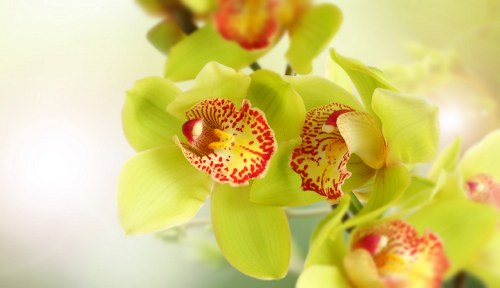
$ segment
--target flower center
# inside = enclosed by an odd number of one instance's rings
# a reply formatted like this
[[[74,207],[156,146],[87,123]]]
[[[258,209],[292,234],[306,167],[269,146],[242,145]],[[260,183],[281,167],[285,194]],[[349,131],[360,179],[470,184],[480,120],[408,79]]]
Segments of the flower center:
[[[231,134],[216,128],[212,128],[207,125],[204,125],[203,118],[199,118],[195,119],[189,120],[183,124],[182,131],[190,145],[198,151],[201,155],[207,155],[214,152],[214,150],[227,150],[231,148],[234,144],[234,138]]]

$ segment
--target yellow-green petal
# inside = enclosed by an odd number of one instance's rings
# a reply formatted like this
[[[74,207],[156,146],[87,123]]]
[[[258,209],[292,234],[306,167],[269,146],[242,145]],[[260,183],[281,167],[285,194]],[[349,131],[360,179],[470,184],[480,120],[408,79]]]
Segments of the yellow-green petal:
[[[172,47],[184,38],[184,35],[182,31],[173,19],[170,18],[159,23],[149,30],[147,34],[147,38],[150,43],[159,51],[164,54],[167,55]]]
[[[498,228],[494,234],[485,246],[482,247],[480,251],[466,266],[466,270],[471,273],[475,276],[480,279],[489,287],[495,288],[499,287],[500,283],[500,244],[500,231]]]
[[[311,237],[309,251],[306,259],[305,268],[310,267],[313,265],[326,265],[342,267],[343,259],[346,252],[346,247],[343,235],[343,231],[340,228],[340,224],[343,216],[346,212],[350,203],[350,195],[344,195],[340,200],[338,206],[326,217],[317,225]]]
[[[347,288],[351,287],[351,286],[343,274],[339,270],[338,268],[333,266],[320,265],[316,265],[308,268],[303,271],[299,278],[297,283],[296,288]]]
[[[461,148],[461,138],[457,137],[453,142],[443,149],[443,150],[438,156],[434,162],[428,175],[429,179],[436,181],[439,177],[439,176],[442,171],[451,172],[455,170],[460,156]]]
[[[167,106],[167,111],[179,119],[186,120],[185,113],[197,103],[203,100],[215,98],[230,100],[239,108],[247,94],[247,90],[250,84],[250,77],[244,73],[238,72],[233,69],[220,64],[216,62],[210,62],[204,67],[196,77],[195,82],[191,90],[182,93]]]
[[[480,173],[487,174],[495,179],[495,180],[500,181],[500,130],[493,131],[482,139],[479,143],[468,149],[459,165],[459,169],[463,175],[464,179],[468,179]]]
[[[354,84],[367,110],[371,112],[372,106],[371,104],[372,100],[372,96],[376,88],[382,88],[392,90],[396,90],[382,75],[382,73],[373,68],[367,66],[356,60],[341,56],[334,49],[330,49],[330,56],[333,61],[343,68],[346,73],[347,73]]]
[[[279,145],[277,153],[273,157],[269,168],[265,177],[254,182],[251,187],[250,196],[251,201],[258,204],[281,206],[300,206],[315,203],[326,199],[319,194],[301,190],[301,177],[290,168],[290,154],[294,147],[300,142],[300,138],[285,142]]]
[[[353,84],[349,76],[340,65],[339,65],[329,57],[327,61],[326,72],[325,74],[326,78],[337,85],[338,85],[347,91],[352,94],[353,92]]]
[[[227,66],[237,69],[243,68],[253,62],[266,52],[262,50],[256,51],[248,51],[242,48],[236,43],[223,39],[221,35],[214,29],[212,24],[207,24],[202,28],[185,38],[171,49],[170,54],[165,65],[165,76],[174,81],[190,80],[194,78],[198,73],[208,62],[215,61]]]
[[[247,99],[251,102],[253,107],[257,107],[265,113],[267,121],[275,133],[276,138],[279,143],[299,137],[304,123],[306,112],[302,98],[293,90],[290,84],[282,79],[280,75],[268,70],[259,70],[251,75],[251,82],[248,91]]]
[[[378,274],[377,268],[372,256],[369,252],[363,249],[356,249],[356,250],[349,252],[344,259],[344,266],[346,273],[351,281],[356,287],[363,288],[383,288],[384,285],[380,278]]]
[[[188,163],[177,146],[165,146],[140,153],[126,163],[122,170],[119,180],[118,193],[118,206],[121,225],[127,234],[154,232],[183,224],[193,218],[204,202],[208,195],[211,182],[208,175],[199,172]]]
[[[136,82],[133,88],[127,91],[125,103],[122,112],[122,123],[124,131],[128,141],[137,151],[141,151],[160,146],[172,143],[172,136],[181,132],[182,122],[179,121],[165,111],[166,106],[181,92],[171,81],[158,77],[149,77]]]
[[[249,186],[240,187],[236,188],[228,185],[219,185],[213,193],[211,203],[211,210],[213,226],[216,239],[223,254],[231,265],[246,275],[259,279],[281,279],[286,275],[289,265],[291,249],[291,237],[286,215],[283,208],[271,206],[262,206],[251,203],[249,199]]]
[[[395,205],[404,210],[409,210],[421,206],[430,202],[433,196],[433,189],[435,188],[435,184],[427,179],[416,176],[412,176],[410,183],[407,189],[403,193]]]
[[[368,166],[359,156],[355,154],[351,154],[349,161],[347,164],[347,170],[353,174],[348,178],[346,179],[342,186],[342,189],[345,193],[361,187],[368,183],[368,181],[372,179],[376,175],[376,170]]]
[[[450,268],[446,275],[450,276],[459,271],[470,261],[480,253],[480,250],[492,236],[498,222],[498,215],[494,208],[462,199],[447,201],[437,201],[421,209],[413,215],[409,217],[408,221],[421,233],[427,229],[435,233],[442,239],[444,248],[447,256],[450,261]]]
[[[286,58],[293,69],[300,74],[306,74],[311,72],[313,59],[325,48],[339,29],[342,18],[342,14],[339,8],[331,4],[321,4],[310,9],[295,23],[290,32],[290,46],[286,54]]]
[[[306,109],[308,110],[333,103],[337,103],[346,105],[354,109],[359,111],[363,109],[359,101],[355,97],[355,96],[345,90],[341,87],[326,79],[321,77],[310,75],[305,75],[307,76],[293,77],[286,78],[291,83],[293,88],[302,96]]]
[[[181,0],[181,2],[185,5],[192,11],[196,14],[200,15],[201,14],[205,14],[214,11],[217,7],[217,1],[213,0]]]
[[[357,154],[370,168],[379,169],[385,164],[386,148],[380,125],[373,116],[365,112],[349,112],[339,116],[337,120],[338,128],[347,145],[350,152]]]
[[[438,149],[439,139],[438,108],[421,99],[408,97],[392,91],[382,89],[378,89],[374,92],[372,105],[373,110],[381,120],[383,132],[388,151],[388,164],[400,162],[411,163],[425,162],[434,159]]]

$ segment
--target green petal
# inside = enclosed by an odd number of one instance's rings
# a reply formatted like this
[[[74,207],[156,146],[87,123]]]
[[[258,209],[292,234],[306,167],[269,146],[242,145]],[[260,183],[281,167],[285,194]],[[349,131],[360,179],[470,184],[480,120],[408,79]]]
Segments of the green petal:
[[[488,242],[481,250],[477,256],[466,266],[466,270],[471,273],[475,276],[480,279],[485,283],[487,287],[497,287],[500,283],[500,238],[500,230],[497,229],[494,235]]]
[[[181,2],[185,5],[192,11],[196,14],[200,15],[201,14],[205,14],[214,11],[217,7],[217,1],[213,0],[181,0]]]
[[[351,281],[354,285],[356,287],[384,288],[384,285],[381,280],[378,274],[377,268],[373,258],[369,253],[369,252],[363,249],[357,249],[347,254],[344,260],[344,265],[346,273]]]
[[[361,97],[363,103],[368,111],[371,111],[372,107],[371,103],[372,101],[372,96],[376,88],[382,88],[392,90],[397,90],[385,80],[381,73],[373,68],[368,67],[356,60],[344,57],[340,55],[334,50],[330,48],[330,56],[332,60],[345,70],[351,79]]]
[[[118,206],[121,225],[128,234],[153,232],[183,224],[192,219],[204,202],[209,193],[210,181],[208,175],[199,172],[188,163],[177,146],[165,146],[140,153],[126,163],[119,178],[118,197]]]
[[[451,172],[455,169],[460,156],[461,148],[461,138],[457,137],[451,144],[444,148],[442,152],[438,156],[433,165],[428,175],[429,179],[436,181],[442,171]]]
[[[410,184],[399,199],[396,204],[400,209],[404,209],[409,210],[413,208],[421,206],[431,201],[433,194],[433,189],[435,188],[435,184],[427,179],[416,176],[412,176]]]
[[[412,98],[390,91],[381,89],[377,89],[374,94],[372,106],[374,111],[381,120],[384,137],[388,148],[388,163],[395,162],[414,163],[430,161],[434,158],[437,152],[439,141],[438,108],[420,99]]]
[[[487,135],[484,139],[469,149],[464,155],[459,167],[465,179],[472,177],[479,173],[484,173],[489,175],[498,181],[500,177],[500,130],[497,130]]]
[[[426,230],[434,231],[443,241],[446,254],[450,262],[450,268],[447,273],[449,277],[461,269],[478,254],[480,250],[490,238],[495,230],[498,221],[497,212],[491,207],[471,202],[472,201],[458,199],[450,201],[439,201],[425,207],[409,217],[408,221],[421,233]]]
[[[321,221],[315,229],[311,237],[309,252],[306,260],[305,267],[309,267],[313,265],[326,265],[342,267],[343,263],[343,259],[346,253],[345,240],[344,242],[343,232],[340,228],[340,224],[343,216],[346,212],[350,203],[350,195],[344,195],[340,200],[338,206],[325,218]]]
[[[171,19],[167,19],[159,23],[149,30],[147,34],[147,38],[150,43],[158,50],[163,54],[167,55],[173,46],[184,38],[184,34],[177,24]]]
[[[367,221],[372,220],[380,215],[392,204],[399,199],[403,192],[406,190],[410,183],[410,176],[408,170],[403,166],[396,166],[392,167],[384,167],[383,169],[377,170],[375,181],[367,203],[358,215],[350,219],[343,224],[344,227],[351,227]]]
[[[344,184],[342,185],[342,189],[345,193],[361,187],[367,183],[371,179],[375,176],[376,170],[370,167],[362,161],[360,157],[356,154],[352,154],[347,165],[347,170],[353,174],[349,178],[345,180]]]
[[[307,205],[324,200],[326,198],[310,191],[302,191],[301,186],[301,177],[290,168],[290,157],[292,149],[300,142],[299,138],[279,144],[277,154],[272,157],[269,169],[265,177],[254,182],[251,187],[250,198],[252,202],[265,205],[284,206],[298,206]]]
[[[300,136],[305,117],[306,112],[302,98],[292,88],[290,84],[285,81],[277,74],[271,71],[265,70],[259,70],[251,75],[251,83],[248,92],[247,98],[251,103],[253,107],[257,107],[265,113],[267,121],[273,130],[277,139],[278,143],[292,139]]]
[[[461,174],[457,170],[452,172],[441,172],[438,178],[435,188],[433,192],[435,200],[446,200],[461,199],[465,199],[467,194],[465,190],[464,180]]]
[[[339,116],[337,122],[339,130],[347,145],[350,152],[358,155],[366,164],[372,168],[377,169],[381,168],[384,164],[385,160],[385,143],[379,123],[369,114],[365,112],[352,112],[348,113],[345,113]]]
[[[208,62],[215,61],[227,66],[237,69],[243,68],[253,62],[266,52],[264,51],[248,51],[242,48],[236,43],[224,39],[216,32],[211,24],[207,24],[202,28],[185,38],[174,47],[171,50],[165,66],[165,77],[175,81],[189,80],[194,78],[198,73]]]
[[[122,113],[122,123],[125,134],[129,142],[137,151],[141,151],[160,146],[172,143],[172,136],[181,132],[182,123],[170,115],[165,110],[166,106],[181,92],[171,81],[157,77],[149,77],[136,82],[133,88],[128,91],[125,104]]]
[[[293,69],[300,74],[306,74],[311,72],[313,59],[321,53],[326,47],[338,30],[342,19],[342,15],[340,9],[334,5],[330,4],[321,4],[310,9],[295,23],[290,32],[290,46],[286,54],[286,58]]]
[[[215,62],[209,62],[197,76],[194,83],[193,88],[179,95],[167,108],[168,112],[180,119],[186,119],[185,112],[191,108],[197,103],[203,100],[214,98],[229,99],[239,108],[243,100],[247,94],[247,90],[250,84],[250,78],[249,76]]]
[[[312,266],[304,270],[300,276],[296,285],[296,288],[347,288],[352,287],[339,270],[338,268],[332,266],[316,265],[317,266]]]
[[[223,254],[232,265],[241,272],[252,277],[260,279],[281,279],[286,275],[290,261],[291,237],[286,215],[283,208],[270,206],[260,206],[249,202],[249,186],[235,188],[228,185],[222,185],[217,187],[212,196],[211,210],[215,236]]]
[[[352,94],[353,92],[353,84],[349,76],[343,69],[343,68],[330,58],[327,60],[326,73],[326,78],[337,85],[341,87],[347,91]]]
[[[363,109],[361,105],[354,95],[351,94],[345,90],[343,88],[324,78],[311,75],[296,77],[290,77],[286,79],[292,84],[292,86],[302,97],[307,110],[333,103],[337,103],[346,105],[354,109],[359,111]]]

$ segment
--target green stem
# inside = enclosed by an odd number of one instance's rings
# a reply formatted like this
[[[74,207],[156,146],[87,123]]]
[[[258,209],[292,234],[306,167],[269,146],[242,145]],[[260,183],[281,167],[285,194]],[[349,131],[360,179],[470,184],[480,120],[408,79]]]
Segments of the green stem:
[[[285,75],[291,76],[295,75],[295,73],[292,68],[289,64],[287,64],[285,72]]]
[[[249,67],[254,71],[260,70],[261,68],[261,67],[258,62],[253,62]]]
[[[466,283],[467,275],[464,271],[461,271],[454,277],[453,282],[453,288],[463,288],[467,287]]]
[[[352,191],[348,193],[351,197],[351,201],[350,205],[349,210],[355,215],[359,213],[363,207],[362,203],[359,200],[353,192]]]
[[[185,7],[181,6],[180,6],[173,12],[173,16],[176,22],[183,32],[187,35],[189,35],[196,31],[198,28],[194,22],[193,20],[193,16],[190,10]]]

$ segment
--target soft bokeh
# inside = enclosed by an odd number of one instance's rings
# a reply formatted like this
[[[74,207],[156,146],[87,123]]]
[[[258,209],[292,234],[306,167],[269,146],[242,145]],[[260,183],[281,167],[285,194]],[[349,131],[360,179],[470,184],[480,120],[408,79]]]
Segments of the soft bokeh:
[[[218,255],[209,231],[198,226],[182,244],[171,244],[151,236],[126,237],[118,224],[116,206],[116,181],[122,165],[134,153],[125,140],[121,127],[120,116],[125,91],[138,79],[151,75],[162,75],[164,57],[146,42],[145,33],[157,20],[148,16],[130,0],[123,1],[113,0],[104,1],[20,0],[0,1],[0,287],[107,287],[233,287],[237,280],[240,287],[292,287],[296,277],[294,273],[283,282],[257,282],[239,274],[223,262]],[[444,81],[426,88],[411,86],[410,76],[404,79],[409,91],[438,103],[442,112],[443,144],[449,143],[455,134],[463,135],[468,146],[489,131],[500,126],[497,118],[500,81],[498,49],[499,1],[440,1],[339,0],[334,2],[344,11],[344,23],[332,44],[343,54],[392,71],[406,71],[422,58],[412,57],[407,44],[413,43],[445,55],[450,50],[457,55]],[[311,231],[320,217],[292,220],[292,229],[296,230],[298,250],[305,248]],[[283,47],[282,43],[260,64],[284,72]],[[315,62],[315,73],[324,73],[325,54]],[[292,268],[299,269],[301,264],[298,259]]]

